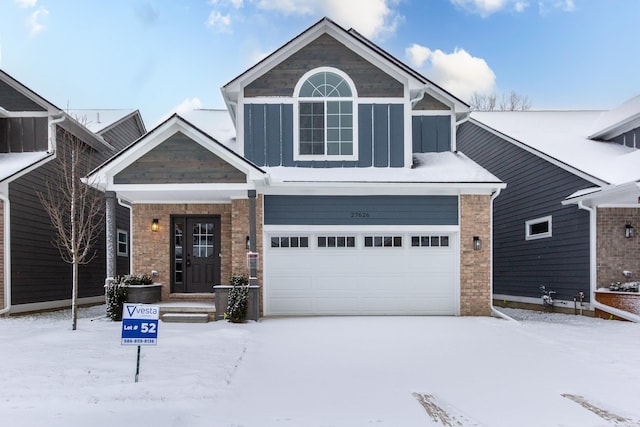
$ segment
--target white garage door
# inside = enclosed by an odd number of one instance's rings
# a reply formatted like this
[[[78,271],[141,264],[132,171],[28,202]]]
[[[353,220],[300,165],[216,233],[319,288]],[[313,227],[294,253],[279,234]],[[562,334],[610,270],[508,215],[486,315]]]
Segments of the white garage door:
[[[265,270],[265,314],[270,315],[453,315],[458,314],[457,255],[457,234],[437,232],[383,232],[339,233],[322,232],[314,233],[272,233],[266,233]]]

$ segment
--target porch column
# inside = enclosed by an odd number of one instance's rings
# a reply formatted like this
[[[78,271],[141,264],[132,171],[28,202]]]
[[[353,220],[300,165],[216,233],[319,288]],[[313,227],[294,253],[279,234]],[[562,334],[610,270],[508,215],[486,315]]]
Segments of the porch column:
[[[249,190],[248,193],[249,225],[250,252],[257,253],[256,220],[256,190]],[[257,270],[257,263],[252,263],[250,267],[249,282],[250,285],[258,285]]]
[[[106,235],[106,270],[107,280],[114,278],[116,275],[116,201],[116,193],[112,191],[105,191],[106,207],[105,223]]]

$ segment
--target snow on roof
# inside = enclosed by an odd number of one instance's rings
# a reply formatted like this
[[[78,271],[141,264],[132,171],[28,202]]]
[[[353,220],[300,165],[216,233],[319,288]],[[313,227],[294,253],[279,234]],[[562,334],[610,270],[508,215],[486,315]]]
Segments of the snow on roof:
[[[263,168],[271,177],[272,181],[289,182],[373,182],[382,183],[386,182],[401,183],[493,183],[497,184],[502,183],[499,179],[461,153],[444,152],[440,153],[426,153],[414,154],[414,168],[359,167],[345,168],[267,167]]]
[[[182,118],[195,126],[215,139],[219,142],[235,151],[236,147],[236,130],[228,111],[225,109],[196,109],[190,111],[178,113]]]
[[[590,129],[590,133],[589,138],[601,138],[610,133],[609,137],[614,137],[628,130],[622,126],[640,118],[640,94],[628,100],[619,106],[603,113],[596,121]]]
[[[43,151],[39,151],[37,152],[11,153],[0,153],[0,181],[2,181],[25,169],[50,155],[50,153]]]
[[[640,179],[640,156],[638,150],[615,143],[595,141],[588,138],[592,124],[603,115],[602,111],[518,111],[514,112],[472,112],[471,118],[495,130],[569,166],[606,183],[620,183]]]
[[[72,117],[91,131],[95,133],[98,133],[136,110],[132,109],[73,109],[65,111]]]

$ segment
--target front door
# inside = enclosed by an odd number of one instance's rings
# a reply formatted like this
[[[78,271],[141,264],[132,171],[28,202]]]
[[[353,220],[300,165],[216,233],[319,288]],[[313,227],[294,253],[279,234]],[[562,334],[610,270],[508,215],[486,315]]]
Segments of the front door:
[[[173,236],[172,253],[173,264],[172,269],[172,292],[179,293],[190,293],[213,292],[213,285],[220,283],[220,216],[172,216],[172,223]]]

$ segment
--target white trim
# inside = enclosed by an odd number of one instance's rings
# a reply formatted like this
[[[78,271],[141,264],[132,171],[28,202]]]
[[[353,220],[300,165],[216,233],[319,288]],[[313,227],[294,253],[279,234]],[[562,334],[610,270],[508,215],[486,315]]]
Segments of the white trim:
[[[293,97],[285,96],[274,96],[270,97],[266,96],[259,97],[252,97],[243,99],[243,105],[250,105],[257,104],[255,105],[272,104],[282,104],[293,105],[294,101]]]
[[[263,225],[263,233],[270,235],[276,233],[296,233],[300,235],[307,235],[317,233],[326,233],[330,232],[341,233],[356,233],[379,232],[389,232],[408,233],[412,232],[427,233],[460,233],[460,225]]]
[[[69,308],[72,302],[70,298],[66,300],[59,300],[36,303],[32,303],[13,305],[11,309],[11,314],[40,311],[61,308]],[[99,296],[80,298],[77,301],[79,306],[83,305],[104,304],[105,302],[105,294]]]
[[[411,116],[451,116],[453,112],[451,111],[453,110],[412,110],[411,112]],[[455,120],[452,121],[455,123]]]
[[[260,193],[267,195],[449,195],[458,196],[464,194],[491,195],[495,190],[505,188],[506,184],[492,183],[441,183],[435,182],[429,183],[393,182],[317,182],[272,182],[266,187],[260,187]]]
[[[41,118],[50,116],[50,113],[47,111],[9,111],[3,109],[2,114],[2,118]]]
[[[128,257],[129,255],[129,244],[130,246],[129,237],[129,232],[126,230],[118,228],[116,234],[116,255],[119,256],[124,257]],[[125,235],[126,237],[126,243],[125,241],[126,247],[125,252],[120,251],[120,244],[122,243],[120,240],[120,235]]]
[[[552,237],[552,215],[543,217],[537,218],[525,221],[525,240],[534,240]],[[544,223],[548,223],[548,231],[543,233],[531,234],[531,226]]]
[[[11,232],[9,186],[7,182],[0,182],[0,198],[3,202],[3,207],[4,239],[3,243],[4,255],[2,261],[4,265],[4,279],[2,285],[4,288],[4,305],[2,309],[0,309],[0,314],[8,313],[12,310],[11,295],[12,286],[11,275]]]
[[[311,70],[305,73],[298,81],[295,86],[293,96],[293,161],[358,161],[358,96],[356,87],[353,81],[346,73],[341,70],[336,68],[323,66]],[[327,111],[326,106],[327,102],[340,102],[343,101],[352,102],[352,155],[329,155],[326,129],[327,125]],[[325,128],[324,137],[324,154],[320,155],[316,155],[300,154],[299,117],[299,107],[301,102],[320,102],[321,101],[325,103],[324,117],[324,124]],[[307,80],[314,75],[322,72],[336,74],[342,78],[348,84],[352,94],[352,97],[299,97],[300,89]]]
[[[569,172],[594,184],[600,186],[607,185],[608,183],[594,176],[592,176],[580,170],[542,152],[511,137],[496,130],[472,117],[469,120],[469,121],[492,134],[536,156],[541,158],[558,167]]]

